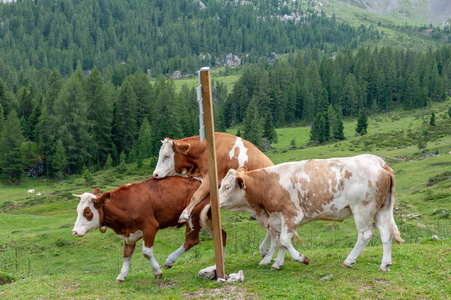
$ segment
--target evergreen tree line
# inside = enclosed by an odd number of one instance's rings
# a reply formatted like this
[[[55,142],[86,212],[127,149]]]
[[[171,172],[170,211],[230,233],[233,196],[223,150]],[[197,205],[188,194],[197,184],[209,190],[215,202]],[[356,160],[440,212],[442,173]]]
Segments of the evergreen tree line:
[[[91,70],[96,66],[105,78],[111,79],[117,87],[126,76],[139,72],[151,72],[154,77],[180,70],[194,73],[200,66],[222,64],[222,57],[231,52],[250,62],[255,62],[273,52],[280,54],[302,49],[316,48],[331,53],[341,49],[354,48],[361,42],[380,38],[380,33],[372,28],[361,26],[357,28],[336,22],[335,17],[330,18],[323,14],[303,11],[299,2],[285,4],[283,12],[279,11],[280,2],[256,1],[237,2],[215,0],[203,1],[206,6],[202,10],[199,1],[187,0],[154,0],[150,1],[132,0],[84,0],[80,1],[64,0],[42,0],[36,1],[14,1],[10,3],[0,3],[0,77],[11,86],[20,86],[21,79],[44,69],[57,69],[64,78],[70,77],[80,61],[83,70]],[[297,21],[280,19],[283,13],[300,15]]]
[[[65,79],[58,70],[42,71],[37,84],[33,85],[25,78],[15,93],[0,79],[0,173],[7,179],[18,180],[26,167],[31,166],[38,160],[44,163],[46,176],[80,173],[87,168],[92,170],[155,156],[160,148],[160,140],[166,137],[181,138],[198,134],[198,107],[195,90],[184,87],[176,93],[173,79],[165,80],[162,76],[152,84],[147,74],[139,73],[127,76],[117,88],[112,81],[103,77],[96,67],[89,74],[79,65],[69,78]],[[281,60],[273,64],[264,63],[245,70],[229,94],[225,85],[217,82],[212,85],[213,92],[215,119],[215,129],[220,132],[233,125],[241,124],[239,134],[263,149],[270,143],[277,141],[276,127],[292,124],[306,124],[312,122],[312,141],[321,142],[334,138],[342,139],[342,116],[356,117],[361,113],[373,112],[400,107],[407,109],[424,107],[431,101],[439,101],[445,98],[450,89],[451,63],[451,45],[434,50],[422,53],[405,50],[397,50],[387,47],[379,49],[361,48],[354,53],[349,51],[330,57],[314,51],[293,55],[286,61]],[[355,130],[364,135],[365,127],[359,124]]]
[[[34,165],[36,161],[43,161],[45,168],[45,174],[49,176],[61,176],[65,174],[80,173],[87,168],[92,171],[124,162],[132,162],[157,155],[160,147],[160,141],[168,136],[175,139],[198,134],[198,106],[195,90],[184,87],[177,93],[172,79],[166,80],[162,77],[152,84],[147,74],[141,73],[127,76],[120,87],[116,89],[111,81],[105,81],[96,68],[87,76],[80,66],[66,81],[57,70],[50,71],[44,95],[38,98],[34,94],[32,87],[24,82],[12,102],[5,101],[4,94],[5,87],[0,82],[0,171],[4,178],[13,181],[20,180],[25,168]],[[224,93],[224,86],[217,84],[213,86],[216,94]],[[226,128],[218,122],[218,130]]]
[[[240,133],[261,147],[262,138],[273,139],[270,135],[265,134],[263,130],[256,130],[263,133],[258,137],[246,132],[254,132],[256,127],[263,127],[270,119],[275,127],[279,127],[297,122],[305,124],[314,120],[312,141],[322,142],[335,138],[341,139],[338,126],[343,116],[357,117],[361,113],[384,111],[399,107],[406,109],[422,108],[432,101],[441,101],[445,98],[451,87],[451,46],[444,46],[433,51],[419,52],[388,47],[378,48],[360,48],[354,52],[350,50],[332,56],[324,55],[317,51],[312,51],[291,55],[287,61],[280,60],[273,64],[263,64],[247,69],[236,83],[228,97],[219,103],[224,114],[226,127],[242,123],[244,127]],[[360,127],[355,131],[365,134]],[[332,129],[326,123],[332,125]]]

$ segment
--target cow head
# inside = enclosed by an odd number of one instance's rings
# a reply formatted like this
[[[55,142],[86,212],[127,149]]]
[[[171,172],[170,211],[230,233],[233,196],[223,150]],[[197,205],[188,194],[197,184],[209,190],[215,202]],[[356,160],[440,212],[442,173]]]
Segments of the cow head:
[[[177,143],[173,140],[167,138],[162,141],[162,145],[159,152],[159,157],[157,165],[153,174],[154,179],[159,179],[164,178],[169,176],[182,175],[183,173],[182,171],[178,171],[176,165],[175,156],[178,154],[186,155],[190,147],[190,144],[181,144]]]
[[[72,195],[80,199],[80,203],[78,204],[77,211],[78,216],[71,234],[75,235],[73,236],[82,237],[87,233],[92,231],[100,227],[101,223],[99,214],[98,210],[95,206],[95,203],[98,199],[97,195],[100,191],[98,188],[91,193],[86,192],[81,195]]]
[[[252,207],[251,207],[246,199],[246,186],[244,170],[240,169],[238,170],[230,169],[227,174],[223,179],[219,191],[219,196],[220,208],[225,209],[231,211],[247,211],[251,213],[255,213]]]

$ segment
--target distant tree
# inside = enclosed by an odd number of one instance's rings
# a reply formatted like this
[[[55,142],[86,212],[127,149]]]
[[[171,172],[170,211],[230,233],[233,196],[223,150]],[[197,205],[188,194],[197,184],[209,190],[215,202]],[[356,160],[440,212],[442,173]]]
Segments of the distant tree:
[[[340,111],[337,111],[336,114],[337,120],[336,125],[333,129],[333,137],[336,139],[343,140],[345,139],[344,134],[344,127],[342,117],[342,115]]]
[[[355,131],[361,135],[363,135],[367,133],[368,122],[368,118],[364,108],[361,108],[358,115],[357,124]]]
[[[433,111],[431,114],[430,120],[430,124],[431,126],[435,126],[436,125],[435,123],[436,117],[435,119],[435,114]]]
[[[451,119],[451,105],[448,110],[448,115]]]
[[[131,83],[131,76],[127,76],[118,91],[117,100],[116,98],[113,125],[113,132],[115,139],[114,141],[119,152],[125,151],[127,153],[131,152],[138,134],[137,119],[137,99]]]
[[[241,137],[241,131],[239,127],[238,130],[236,134],[237,137]]]
[[[265,116],[263,127],[263,137],[265,137],[272,143],[277,143],[278,141],[278,136],[273,123],[273,119],[270,111],[268,110]]]
[[[122,173],[126,171],[127,170],[126,161],[127,158],[125,153],[123,150],[120,154],[119,159],[119,163],[116,169],[119,173]]]
[[[112,158],[110,153],[109,153],[106,160],[105,165],[105,167],[104,165],[105,169],[107,169],[111,168],[113,163]]]
[[[0,170],[2,177],[11,183],[16,182],[20,182],[24,173],[23,168],[23,164],[24,160],[21,149],[24,142],[20,125],[20,122],[15,110],[11,110],[9,113],[7,118],[0,133]]]
[[[296,139],[294,138],[290,141],[290,145],[292,148],[296,148]]]
[[[67,157],[66,155],[64,146],[61,140],[58,140],[56,145],[56,149],[51,161],[51,167],[57,171],[58,177],[62,177],[63,173],[64,175],[64,170],[66,169],[68,164]]]
[[[0,103],[0,132],[2,131],[3,125],[5,121],[4,116],[4,110],[2,105]]]
[[[260,117],[258,105],[256,97],[253,97],[250,103],[246,113],[246,117],[243,121],[244,125],[244,133],[243,137],[247,140],[252,143],[260,149],[263,150],[264,146],[263,137],[263,132],[261,119]]]
[[[327,115],[327,111],[323,113],[318,113],[313,121],[310,133],[310,140],[313,142],[322,143],[329,140],[330,138],[330,127]]]
[[[149,122],[147,118],[145,118],[141,125],[141,129],[140,127],[137,143],[138,156],[139,155],[141,155],[143,159],[144,158],[148,158],[151,156],[152,150],[153,141],[152,130],[150,126]]]

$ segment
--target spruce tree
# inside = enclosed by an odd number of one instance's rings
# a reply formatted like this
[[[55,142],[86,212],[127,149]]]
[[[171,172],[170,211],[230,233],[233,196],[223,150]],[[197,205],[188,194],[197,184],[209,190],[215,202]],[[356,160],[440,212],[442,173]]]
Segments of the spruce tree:
[[[15,110],[11,110],[9,113],[7,118],[0,133],[0,168],[1,174],[9,183],[20,182],[21,178],[24,174],[23,167],[24,158],[22,152],[22,146],[24,142],[20,125],[20,121]]]
[[[435,119],[435,114],[433,111],[431,114],[430,120],[430,124],[431,126],[435,126],[436,125],[435,123],[436,117]]]
[[[258,108],[257,98],[253,97],[246,112],[246,117],[243,122],[244,124],[244,133],[243,137],[247,140],[252,143],[260,149],[263,150],[264,147],[263,136],[261,118],[260,118]]]
[[[56,129],[57,132],[56,137],[61,140],[66,150],[68,165],[67,170],[68,174],[81,172],[84,165],[88,163],[90,144],[92,141],[89,132],[89,122],[87,118],[87,105],[84,90],[85,78],[82,70],[78,68],[67,81],[62,88],[56,101],[54,106]]]
[[[367,133],[368,122],[368,118],[364,108],[361,108],[359,112],[358,118],[357,121],[357,125],[355,129],[358,134],[363,135]]]
[[[51,162],[51,167],[56,170],[59,177],[61,177],[64,173],[65,169],[66,169],[68,164],[67,157],[66,155],[64,146],[61,140],[58,140],[56,146],[55,154],[53,156]]]
[[[263,128],[263,137],[265,137],[272,143],[277,143],[278,141],[278,136],[273,123],[271,112],[268,110],[265,116]]]
[[[144,118],[144,121],[142,122],[138,137],[137,145],[138,151],[138,155],[142,155],[142,158],[148,158],[151,156],[152,152],[153,139],[152,134],[152,130],[150,126],[149,122],[147,118]]]
[[[126,77],[118,91],[117,99],[115,105],[113,125],[113,131],[116,146],[119,152],[125,151],[127,154],[131,151],[137,137],[138,132],[137,121],[137,99],[131,84],[131,76]]]
[[[341,111],[339,110],[336,111],[336,116],[337,120],[336,125],[333,130],[333,137],[336,139],[343,140],[345,139],[344,134],[344,128]]]

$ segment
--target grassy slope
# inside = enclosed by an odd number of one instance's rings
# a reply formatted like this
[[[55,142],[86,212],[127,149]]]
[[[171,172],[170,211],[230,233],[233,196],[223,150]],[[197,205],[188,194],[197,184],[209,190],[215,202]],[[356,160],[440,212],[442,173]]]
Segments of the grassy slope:
[[[226,273],[244,270],[245,282],[235,285],[223,285],[197,278],[197,271],[214,263],[213,240],[206,233],[201,234],[201,244],[183,255],[171,270],[164,270],[163,279],[155,280],[148,263],[141,255],[139,241],[128,279],[122,284],[113,283],[122,265],[122,242],[109,229],[105,235],[95,232],[79,239],[70,235],[76,216],[77,199],[70,194],[89,191],[98,186],[105,190],[123,184],[144,179],[151,173],[150,167],[123,175],[110,171],[96,174],[95,184],[86,185],[80,177],[61,182],[31,180],[22,186],[1,186],[0,199],[0,262],[0,280],[13,279],[13,284],[0,285],[0,297],[4,299],[57,298],[160,298],[179,298],[189,293],[193,297],[230,297],[269,298],[388,298],[446,298],[451,292],[449,285],[451,264],[449,260],[451,245],[450,239],[451,183],[449,179],[431,187],[425,186],[430,177],[450,170],[451,155],[447,154],[451,149],[451,133],[428,143],[427,149],[434,154],[437,148],[442,155],[419,159],[422,154],[415,145],[397,146],[408,131],[424,126],[420,112],[396,112],[370,117],[369,135],[364,137],[353,137],[341,142],[304,149],[289,150],[291,140],[296,137],[297,147],[303,146],[308,139],[309,127],[278,129],[279,141],[268,154],[275,163],[293,160],[345,156],[368,152],[384,156],[396,172],[397,190],[396,220],[406,244],[393,246],[393,264],[391,273],[377,272],[382,253],[379,237],[373,238],[352,269],[342,269],[340,265],[355,244],[356,234],[352,218],[342,222],[319,222],[308,224],[297,230],[304,243],[294,245],[310,258],[311,264],[307,266],[295,263],[287,254],[285,264],[281,271],[271,271],[269,266],[259,267],[258,246],[266,233],[256,222],[248,220],[248,213],[222,212],[223,226],[228,232]],[[154,254],[162,266],[167,256],[183,243],[183,230],[168,229],[157,235]],[[449,101],[430,108],[424,115],[435,109],[438,125],[443,130],[446,120],[439,116],[450,105]],[[356,121],[346,120],[345,126],[346,136],[353,133]],[[375,147],[372,137],[374,133],[384,134],[376,139],[386,141],[385,145]],[[31,196],[25,192],[30,188],[43,192],[43,197]],[[439,236],[442,240],[431,239],[432,234]],[[243,222],[236,222],[238,216]],[[59,191],[55,196],[50,194]]]

